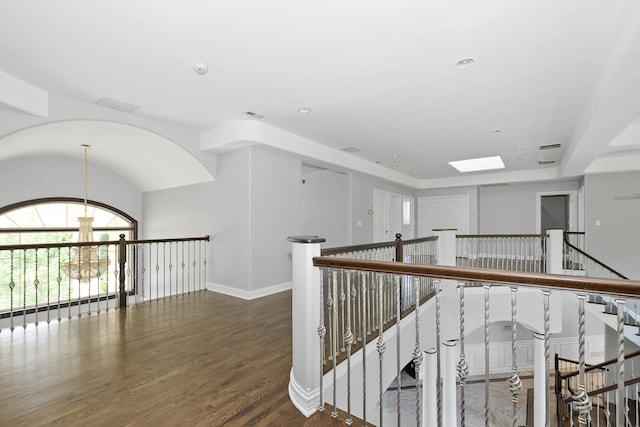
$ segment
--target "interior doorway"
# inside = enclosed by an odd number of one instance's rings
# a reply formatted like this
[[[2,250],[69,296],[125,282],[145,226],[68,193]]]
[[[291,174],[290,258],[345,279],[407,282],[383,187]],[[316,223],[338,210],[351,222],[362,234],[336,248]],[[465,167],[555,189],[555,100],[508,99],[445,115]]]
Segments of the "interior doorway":
[[[543,233],[549,229],[562,229],[566,231],[577,231],[574,229],[577,224],[577,209],[576,202],[577,196],[576,191],[567,191],[563,192],[558,192],[538,193],[537,208],[537,233]]]
[[[556,229],[560,228],[566,231],[569,230],[570,225],[569,210],[569,195],[551,195],[549,196],[542,196],[541,201],[541,230]]]

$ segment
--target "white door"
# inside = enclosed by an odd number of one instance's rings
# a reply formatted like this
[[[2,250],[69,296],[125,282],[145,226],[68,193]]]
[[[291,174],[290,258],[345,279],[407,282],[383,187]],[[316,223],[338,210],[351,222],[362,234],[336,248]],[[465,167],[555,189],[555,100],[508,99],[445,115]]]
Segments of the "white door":
[[[387,226],[388,222],[388,200],[387,193],[378,190],[374,190],[374,211],[373,215],[374,231],[373,237],[374,239],[374,243],[387,241],[388,230]]]
[[[374,192],[374,242],[387,242],[395,240],[396,233],[402,233],[403,225],[403,203],[401,195],[376,189]]]
[[[433,235],[433,229],[441,228],[440,226],[440,222],[442,203],[439,199],[427,198],[418,198],[418,237],[427,237]]]
[[[402,201],[403,205],[402,210],[402,214],[403,218],[402,225],[403,226],[402,231],[403,240],[409,240],[415,238],[415,223],[414,202],[414,198],[412,197],[403,196]]]
[[[402,196],[398,194],[390,193],[388,195],[388,228],[389,232],[387,236],[387,241],[395,240],[396,233],[402,233]]]
[[[468,196],[460,196],[443,199],[443,208],[441,222],[442,226],[438,228],[454,228],[458,230],[457,234],[468,234],[469,230],[469,219]]]
[[[422,197],[418,199],[418,237],[424,237],[433,235],[433,229],[456,229],[458,234],[468,234],[469,226],[469,204],[468,195],[457,195],[455,196]]]

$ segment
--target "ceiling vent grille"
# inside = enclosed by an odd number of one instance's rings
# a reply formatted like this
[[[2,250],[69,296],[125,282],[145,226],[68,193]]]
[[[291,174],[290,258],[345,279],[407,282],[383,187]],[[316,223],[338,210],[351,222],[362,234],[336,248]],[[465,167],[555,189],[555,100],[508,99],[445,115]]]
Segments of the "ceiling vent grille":
[[[138,106],[121,101],[111,98],[107,97],[103,97],[97,101],[96,104],[105,107],[128,113],[132,113],[138,109]]]
[[[347,146],[340,148],[340,150],[345,152],[350,153],[359,152],[363,150],[357,147],[352,145],[351,146]]]
[[[554,164],[555,162],[555,160],[539,160],[538,163],[540,165],[545,165]]]
[[[480,185],[480,188],[487,188],[500,187],[504,187],[509,186],[509,183],[496,183],[494,184],[488,184]]]
[[[562,147],[560,143],[556,143],[554,144],[540,145],[539,148],[541,150],[554,149]]]
[[[259,119],[263,119],[264,117],[263,115],[250,111],[248,111],[244,113],[252,118]]]

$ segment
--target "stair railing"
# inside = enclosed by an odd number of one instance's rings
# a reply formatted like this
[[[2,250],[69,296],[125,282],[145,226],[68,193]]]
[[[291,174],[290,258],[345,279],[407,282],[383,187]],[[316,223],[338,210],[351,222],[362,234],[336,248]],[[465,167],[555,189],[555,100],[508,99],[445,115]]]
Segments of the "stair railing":
[[[581,275],[589,277],[611,278],[618,279],[627,279],[629,278],[587,253],[582,249],[570,242],[570,236],[565,232],[564,249],[564,267],[566,274]]]
[[[370,260],[413,263],[420,264],[438,264],[438,235],[408,240],[402,240],[402,235],[397,232],[395,241],[378,243],[321,249],[321,256],[327,256],[365,260]],[[402,314],[412,308],[415,303],[413,292],[401,291]],[[421,280],[421,286],[420,299],[423,300],[433,294],[433,288],[431,282],[427,280]],[[384,324],[395,321],[395,314],[385,313]],[[401,279],[401,288],[407,280]],[[375,317],[370,320],[375,323]],[[344,302],[342,297],[340,303]],[[359,336],[358,341],[363,337]]]
[[[314,321],[306,317],[294,321],[293,365],[289,389],[292,400],[303,413],[309,414],[330,404],[335,418],[339,408],[347,413],[345,423],[349,424],[353,415],[376,424],[385,423],[390,416],[403,426],[400,390],[407,389],[401,382],[401,371],[408,362],[413,361],[417,379],[413,384],[414,402],[411,406],[417,426],[428,418],[439,425],[456,425],[459,419],[464,426],[468,404],[461,393],[460,406],[456,409],[456,375],[464,386],[469,373],[468,356],[465,352],[465,337],[479,327],[485,338],[485,355],[476,354],[476,364],[484,360],[485,405],[485,421],[488,426],[491,408],[489,388],[491,357],[490,322],[512,321],[512,375],[505,385],[512,395],[514,406],[512,413],[513,425],[523,425],[515,410],[522,385],[516,352],[518,325],[525,325],[535,332],[534,382],[536,415],[549,421],[548,367],[550,362],[550,334],[558,331],[565,294],[578,300],[578,325],[577,338],[582,372],[585,366],[584,302],[588,292],[613,296],[620,306],[640,294],[640,282],[468,268],[438,265],[426,265],[320,256],[304,246],[317,245],[318,239],[298,239],[293,242],[294,265],[305,265],[312,259],[312,266],[302,275],[313,280],[298,287],[294,273],[294,308],[301,304]],[[414,309],[406,317],[401,315],[401,279],[409,276],[410,291],[416,294]],[[397,383],[396,410],[380,403],[388,386],[394,379]],[[433,280],[434,297],[420,305],[420,282],[422,278]],[[356,328],[366,332],[370,327],[376,339],[361,341],[362,351],[353,352],[357,337]],[[624,379],[624,351],[619,353],[617,374]],[[624,325],[618,323],[619,350],[624,350]],[[344,349],[345,361],[339,365],[335,357],[330,362],[323,354],[334,356]],[[387,327],[384,322],[387,312],[395,313],[397,321]],[[315,344],[309,339],[308,330],[318,328]],[[586,407],[575,404],[572,409],[580,408],[582,418],[586,417]],[[308,366],[319,367],[315,377],[306,370]],[[624,401],[626,392],[623,387],[615,392]],[[311,257],[299,263],[297,253]],[[580,375],[580,390],[584,388],[585,375]],[[305,348],[304,356],[296,355],[297,348]],[[588,402],[588,395],[582,393],[580,403]],[[313,295],[313,282],[322,285],[316,288],[317,294]],[[327,363],[334,368],[325,372]],[[307,345],[297,345],[301,338]],[[369,310],[361,310],[370,302]],[[479,283],[482,287],[467,287]]]
[[[578,248],[579,249],[584,251],[585,247],[585,232],[565,231],[564,234],[564,240],[570,244]]]
[[[478,320],[484,319],[487,353],[490,347],[488,318],[501,315],[489,310],[489,301],[511,292],[523,294],[526,299],[524,305],[541,304],[538,321],[524,317],[534,314],[526,313],[514,323],[538,324],[545,338],[545,358],[549,363],[548,342],[550,318],[549,297],[562,291],[569,291],[579,296],[587,289],[591,292],[601,292],[615,296],[622,305],[626,296],[637,297],[640,293],[640,282],[593,279],[586,281],[582,278],[530,273],[510,273],[498,271],[440,266],[422,265],[317,257],[313,263],[331,277],[330,297],[335,299],[341,292],[337,279],[338,275],[363,276],[363,286],[355,288],[359,297],[365,299],[371,290],[370,282],[373,282],[374,306],[371,315],[378,311],[377,320],[391,302],[397,311],[399,305],[397,280],[401,276],[428,277],[438,280],[453,280],[459,288],[436,289],[435,316],[435,329],[429,331],[437,336],[430,339],[421,334],[418,320],[409,336],[410,343],[403,342],[401,337],[408,338],[399,329],[408,327],[407,322],[396,322],[397,331],[393,338],[385,338],[383,323],[378,324],[378,338],[367,347],[365,358],[359,358],[359,366],[346,366],[347,378],[359,373],[359,391],[355,391],[356,383],[345,378],[340,378],[336,368],[325,377],[326,391],[322,396],[333,405],[335,414],[338,408],[345,409],[356,416],[375,423],[384,418],[384,413],[374,414],[367,411],[367,407],[383,408],[379,402],[390,381],[400,378],[400,368],[412,358],[419,378],[424,357],[423,350],[435,344],[457,339],[463,342],[464,336],[453,337],[440,334],[442,330],[456,323],[451,317],[452,306],[437,308],[438,304],[456,294],[462,295],[466,282],[483,283],[482,294],[484,312],[470,317],[468,310],[466,322],[477,325]],[[416,423],[420,422],[421,417],[435,414],[443,425],[450,425],[445,420],[445,389],[436,389],[439,400],[435,411],[423,412],[422,391],[416,382]],[[332,348],[336,351],[342,345],[348,348],[349,340],[338,341],[340,334],[335,332],[342,326],[336,322],[338,308],[333,305],[334,318],[323,324],[331,337]],[[451,371],[444,367],[445,361],[440,357],[439,379],[436,384],[451,378]],[[354,404],[354,396],[373,396],[373,402]],[[411,335],[416,340],[409,358],[400,348],[411,347]],[[411,317],[428,315],[424,310],[414,310],[407,320],[411,322]],[[488,385],[489,373],[489,353],[485,357],[486,364],[485,379]],[[485,408],[487,418],[490,405],[489,394],[485,394]],[[394,298],[389,301],[383,297],[389,287]],[[517,366],[513,371],[514,376],[513,385],[519,383]],[[345,324],[347,338],[352,324],[347,320]],[[461,356],[459,363],[463,373],[465,356]],[[493,309],[498,312],[508,310],[508,306]],[[584,348],[584,328],[579,338]],[[618,371],[624,373],[624,357]],[[623,390],[622,399],[626,398],[627,391]],[[454,416],[462,416],[462,408]],[[515,414],[514,422],[521,422]],[[521,305],[518,310],[528,311]]]
[[[625,365],[630,368],[630,373],[624,381],[625,397],[622,404],[626,420],[621,424],[616,423],[617,406],[620,401],[615,393],[618,389],[618,359],[612,359],[593,365],[585,366],[585,390],[591,401],[591,410],[589,414],[591,421],[591,425],[627,425],[637,425],[640,420],[638,416],[640,412],[640,377],[636,377],[636,369],[640,367],[640,351],[624,354]],[[555,385],[557,400],[558,421],[559,425],[569,424],[573,421],[571,417],[575,413],[574,402],[574,396],[579,393],[578,386],[579,362],[572,360],[555,356]]]

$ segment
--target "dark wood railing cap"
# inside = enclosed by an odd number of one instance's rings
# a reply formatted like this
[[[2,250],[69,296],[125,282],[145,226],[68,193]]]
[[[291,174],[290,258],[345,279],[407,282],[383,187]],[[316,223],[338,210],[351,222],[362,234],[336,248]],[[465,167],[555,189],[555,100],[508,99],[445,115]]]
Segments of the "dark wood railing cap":
[[[509,285],[513,284],[531,287],[575,291],[586,294],[594,294],[613,295],[628,298],[638,299],[640,295],[640,281],[594,278],[590,277],[535,273],[511,272],[500,270],[495,270],[461,267],[381,261],[356,260],[344,258],[320,257],[313,257],[314,266],[366,271],[399,275],[410,275],[452,280],[464,282],[472,282]]]
[[[286,239],[289,241],[295,243],[321,243],[326,242],[326,239],[318,236],[308,235],[301,235],[297,236],[291,236]]]

